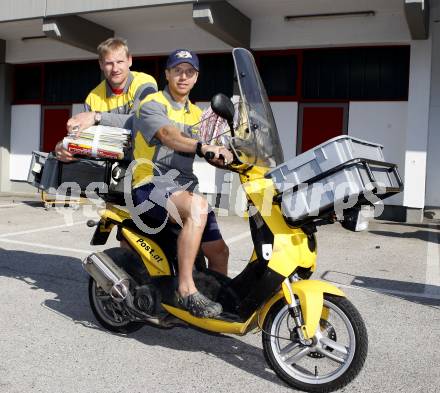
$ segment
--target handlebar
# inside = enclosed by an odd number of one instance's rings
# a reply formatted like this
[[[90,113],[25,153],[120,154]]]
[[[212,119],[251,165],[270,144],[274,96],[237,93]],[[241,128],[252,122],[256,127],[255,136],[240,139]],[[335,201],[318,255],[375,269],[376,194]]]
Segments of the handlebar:
[[[215,153],[211,151],[208,151],[204,156],[205,160],[210,161],[214,159],[215,157]],[[219,157],[223,162],[224,165],[224,156],[221,154],[220,153]]]
[[[210,160],[214,159],[215,155],[215,153],[211,151],[208,151],[204,156],[205,159],[209,161]]]
[[[240,163],[240,161],[234,149],[231,150],[233,157],[232,161],[230,162],[228,162],[227,166],[225,163],[225,157],[221,154],[219,154],[219,159],[223,161],[223,165],[224,167],[231,165],[229,164]],[[205,160],[209,162],[213,160],[215,157],[215,153],[211,151],[209,151],[204,154],[204,156]],[[211,162],[212,165],[217,166],[220,168],[223,166],[215,164]]]
[[[86,225],[89,227],[93,227],[97,226],[100,222],[99,220],[95,220],[91,219],[87,221]]]

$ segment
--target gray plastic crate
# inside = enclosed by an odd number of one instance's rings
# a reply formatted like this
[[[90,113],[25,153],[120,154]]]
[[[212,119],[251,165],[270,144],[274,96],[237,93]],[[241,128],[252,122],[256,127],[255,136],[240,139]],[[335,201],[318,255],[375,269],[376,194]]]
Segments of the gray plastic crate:
[[[89,159],[80,159],[71,163],[65,163],[58,161],[54,155],[42,152],[33,151],[31,165],[28,174],[28,183],[49,194],[54,195],[60,193],[64,195],[67,189],[75,182],[76,190],[80,190],[82,196],[86,196],[85,192],[91,183],[95,183],[100,196],[106,200],[121,204],[125,204],[124,197],[124,181],[129,161],[116,161]],[[131,192],[130,188],[127,193]]]
[[[283,214],[292,224],[299,225],[331,212],[336,212],[340,220],[344,214],[344,210],[379,201],[401,191],[403,187],[396,167],[391,164],[383,163],[387,166],[382,167],[376,164],[368,165],[368,171],[361,162],[337,171],[316,181],[301,184],[296,187],[286,190],[282,193],[281,206]],[[375,180],[380,177],[386,180],[372,182],[367,172],[370,171]]]
[[[340,136],[329,140],[303,153],[280,165],[267,173],[266,176],[272,178],[278,191],[282,192],[299,184],[307,182],[310,179],[343,163],[355,158],[364,158],[379,161],[384,161],[383,151],[382,153],[383,145],[373,143],[347,136]]]
[[[341,136],[330,140],[280,165],[266,174],[267,179],[271,177],[281,195],[281,205],[284,216],[292,223],[299,224],[312,220],[324,214],[332,212],[343,214],[343,210],[370,202],[378,201],[401,191],[403,187],[396,165],[385,162],[381,145],[346,136]]]
[[[307,184],[304,183],[298,186],[284,191],[282,195],[282,207],[283,215],[293,222],[302,221],[309,218],[313,219],[324,213],[332,211],[340,212],[343,207],[350,208],[358,205],[359,201],[358,197],[367,190],[366,186],[369,182],[367,174],[363,173],[364,169],[354,166],[339,171],[318,181]],[[347,201],[353,200],[353,204],[342,204]]]
[[[32,151],[32,158],[31,163],[28,174],[27,182],[35,187],[40,188],[40,187],[44,166],[48,156],[48,153],[37,151]]]

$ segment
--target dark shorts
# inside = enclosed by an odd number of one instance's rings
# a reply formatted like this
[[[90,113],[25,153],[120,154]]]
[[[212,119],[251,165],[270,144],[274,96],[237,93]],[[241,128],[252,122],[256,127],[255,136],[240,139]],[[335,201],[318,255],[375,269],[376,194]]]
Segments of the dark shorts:
[[[151,218],[152,218],[161,223],[165,222],[168,218],[169,215],[165,207],[166,205],[166,199],[168,199],[172,193],[179,190],[170,191],[161,193],[161,197],[158,203],[158,199],[153,197],[153,202],[150,198],[151,193],[156,187],[150,183],[136,188],[132,191],[132,196],[135,207],[136,206],[147,200],[152,201],[152,207],[147,212],[143,213],[140,217],[144,214]],[[202,237],[201,242],[207,242],[223,239],[221,235],[214,211],[210,210],[208,214],[207,221]]]

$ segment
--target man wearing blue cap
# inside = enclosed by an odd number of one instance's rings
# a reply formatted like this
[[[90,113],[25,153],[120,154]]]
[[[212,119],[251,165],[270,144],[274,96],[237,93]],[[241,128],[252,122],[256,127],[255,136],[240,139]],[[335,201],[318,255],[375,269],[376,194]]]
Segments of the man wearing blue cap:
[[[208,259],[210,269],[226,274],[229,251],[221,235],[213,212],[208,213],[208,202],[203,196],[192,192],[199,183],[193,171],[193,163],[195,154],[203,156],[209,151],[215,154],[213,162],[218,165],[229,164],[233,158],[231,152],[222,146],[204,145],[197,140],[197,125],[200,121],[202,110],[189,101],[189,93],[197,81],[199,70],[199,61],[196,54],[186,49],[179,49],[170,54],[167,60],[165,75],[168,83],[164,90],[149,95],[141,102],[133,122],[134,138],[133,154],[136,164],[133,172],[132,195],[135,206],[149,200],[155,200],[154,195],[162,195],[163,203],[156,204],[145,214],[163,222],[169,217],[183,226],[178,238],[177,250],[179,269],[179,282],[177,294],[181,307],[198,317],[215,317],[223,311],[221,305],[209,299],[197,291],[192,275],[193,265],[200,246]]]

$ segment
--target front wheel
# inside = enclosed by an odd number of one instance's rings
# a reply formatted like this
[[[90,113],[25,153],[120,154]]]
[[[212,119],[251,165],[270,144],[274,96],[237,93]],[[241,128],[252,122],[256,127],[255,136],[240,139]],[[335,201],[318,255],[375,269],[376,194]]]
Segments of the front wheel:
[[[324,299],[324,304],[319,327],[316,332],[311,345],[303,345],[298,338],[294,322],[283,299],[272,307],[263,325],[263,347],[266,360],[279,377],[291,386],[297,389],[310,392],[330,392],[342,388],[353,380],[361,370],[366,359],[368,347],[368,338],[366,328],[361,316],[354,306],[345,298],[325,294]]]

